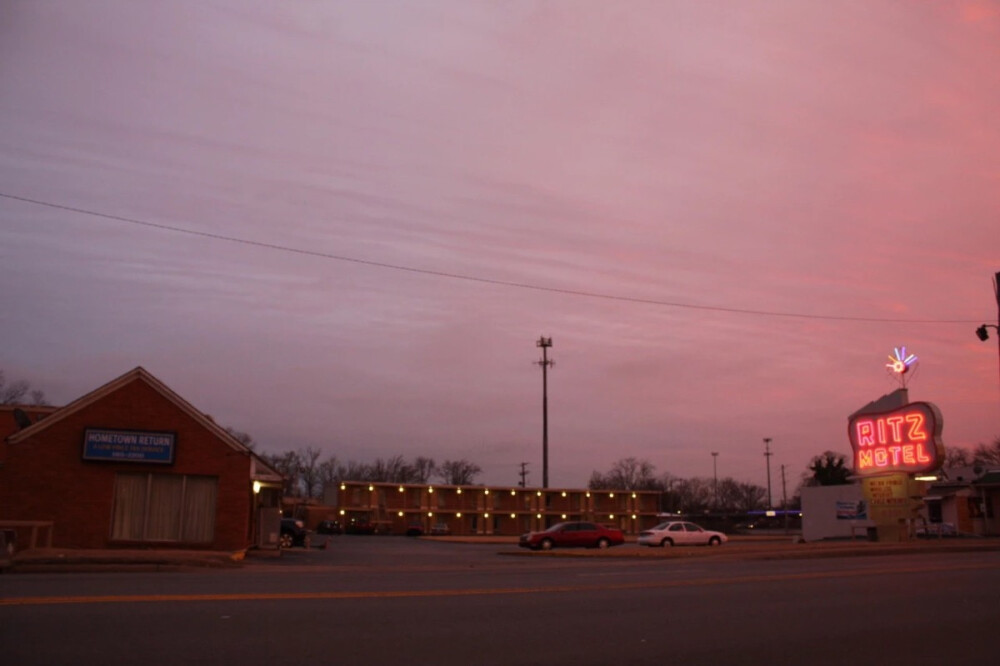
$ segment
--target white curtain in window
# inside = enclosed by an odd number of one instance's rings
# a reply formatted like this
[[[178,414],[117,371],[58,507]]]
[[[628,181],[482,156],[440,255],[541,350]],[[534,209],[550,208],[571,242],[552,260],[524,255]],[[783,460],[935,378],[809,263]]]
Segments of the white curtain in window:
[[[194,543],[208,543],[214,539],[218,477],[188,476],[174,474],[118,473],[115,479],[115,493],[112,514],[111,538],[115,540],[132,541],[176,541]]]
[[[145,539],[152,541],[179,541],[184,484],[184,477],[179,475],[153,474],[151,478],[151,483],[149,496],[148,519],[146,529]]]
[[[214,537],[214,526],[216,510],[217,486],[217,478],[210,477],[188,476],[186,480],[186,485],[184,501],[184,517],[181,541],[196,543],[211,542]]]
[[[148,474],[116,474],[111,536],[112,539],[127,540],[143,540],[143,528],[145,521],[145,512],[148,478]]]

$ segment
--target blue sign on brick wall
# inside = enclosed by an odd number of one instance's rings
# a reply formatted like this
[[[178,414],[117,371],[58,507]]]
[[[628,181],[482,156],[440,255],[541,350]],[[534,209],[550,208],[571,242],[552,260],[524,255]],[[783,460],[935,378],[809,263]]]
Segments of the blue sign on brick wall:
[[[86,429],[82,459],[101,461],[172,464],[174,459],[175,443],[175,434],[168,432],[135,431],[96,429]]]

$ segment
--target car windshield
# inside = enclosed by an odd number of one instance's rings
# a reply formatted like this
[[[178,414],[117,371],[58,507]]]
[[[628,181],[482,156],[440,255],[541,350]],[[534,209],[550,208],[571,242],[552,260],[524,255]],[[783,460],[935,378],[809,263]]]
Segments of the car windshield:
[[[674,522],[672,521],[668,521],[659,524],[652,528],[654,530],[665,530]]]
[[[565,531],[572,529],[571,523],[558,523],[544,530],[545,532],[550,533]]]

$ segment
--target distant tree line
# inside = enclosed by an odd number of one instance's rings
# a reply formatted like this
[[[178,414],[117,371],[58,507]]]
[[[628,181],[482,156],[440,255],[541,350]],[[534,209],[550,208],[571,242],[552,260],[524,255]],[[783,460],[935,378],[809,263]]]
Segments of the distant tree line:
[[[446,485],[473,485],[482,471],[480,466],[467,460],[446,460],[438,465],[432,458],[418,457],[408,460],[400,455],[385,458],[379,457],[369,463],[342,461],[332,455],[322,458],[321,450],[311,447],[299,450],[273,454],[261,453],[261,457],[285,478],[284,494],[288,497],[309,498],[321,498],[326,485],[338,484],[342,481],[360,481],[408,484],[425,484],[435,480]]]
[[[984,468],[1000,468],[1000,435],[989,444],[981,443],[970,449],[962,447],[946,447],[945,456],[945,467],[969,467],[980,466]]]
[[[728,513],[753,511],[767,508],[766,490],[754,484],[737,481],[729,477],[719,479],[698,477],[680,478],[668,473],[659,476],[655,475],[655,467],[649,460],[626,457],[615,462],[607,472],[594,471],[588,483],[588,489],[660,491],[660,509],[666,512],[701,513],[712,511]]]

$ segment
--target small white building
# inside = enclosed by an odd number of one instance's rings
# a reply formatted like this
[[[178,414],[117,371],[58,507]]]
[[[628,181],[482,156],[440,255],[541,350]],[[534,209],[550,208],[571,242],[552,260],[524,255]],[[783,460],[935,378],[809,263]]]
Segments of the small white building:
[[[803,487],[801,493],[802,523],[802,536],[805,541],[817,541],[825,539],[853,538],[857,537],[866,538],[869,530],[876,524],[868,518],[867,506],[859,482],[841,485]]]

